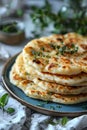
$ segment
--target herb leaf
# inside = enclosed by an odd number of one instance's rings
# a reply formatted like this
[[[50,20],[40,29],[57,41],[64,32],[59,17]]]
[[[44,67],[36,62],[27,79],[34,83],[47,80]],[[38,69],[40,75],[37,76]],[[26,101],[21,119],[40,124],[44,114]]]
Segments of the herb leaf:
[[[55,110],[55,107],[54,106],[50,106],[50,108],[51,110]]]
[[[47,123],[45,124],[50,124],[54,126],[58,124],[59,122],[59,120],[57,120],[54,122],[53,118],[51,118],[45,122]]]
[[[55,125],[59,124],[60,120],[58,120],[54,121],[53,118],[51,118],[45,122],[48,124]],[[61,120],[61,122],[62,126],[66,125],[67,121],[68,123],[68,118],[67,117],[63,117]]]
[[[0,99],[0,107],[3,108],[4,108],[5,105],[7,105],[9,97],[8,93],[4,94]]]
[[[15,111],[15,109],[10,107],[6,109],[6,112],[10,114],[14,113]]]
[[[62,108],[62,106],[60,105],[55,106],[58,108]]]
[[[67,117],[63,117],[61,121],[61,123],[63,126],[66,125],[67,121],[68,123],[68,118]]]
[[[0,99],[0,108],[4,111],[10,114],[14,113],[15,111],[15,109],[10,107],[6,109],[4,108],[7,104],[9,99],[9,95],[10,94],[6,93],[3,95],[2,96]]]

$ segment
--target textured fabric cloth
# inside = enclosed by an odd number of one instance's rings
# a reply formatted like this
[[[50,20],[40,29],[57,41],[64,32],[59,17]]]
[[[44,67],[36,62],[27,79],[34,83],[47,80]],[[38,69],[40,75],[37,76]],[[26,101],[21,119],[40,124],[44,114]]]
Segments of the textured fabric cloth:
[[[9,96],[9,99],[6,105],[5,107],[4,105],[4,110],[0,108],[0,130],[21,130],[25,122],[26,118],[26,107],[24,106],[13,98]],[[7,92],[2,86],[1,81],[0,84],[0,98],[5,94],[7,94]],[[16,111],[13,113],[9,113],[5,111],[9,108],[12,108]]]
[[[65,124],[67,125],[62,126],[61,122],[61,118],[55,118],[54,116],[53,120],[52,117],[44,115],[38,113],[34,113],[33,115],[32,113],[31,120],[31,124],[29,130],[87,130],[87,115],[83,115],[72,119],[68,119],[70,120]],[[49,121],[51,118],[52,120],[53,122],[57,122],[59,119],[59,123],[55,125],[50,124]]]

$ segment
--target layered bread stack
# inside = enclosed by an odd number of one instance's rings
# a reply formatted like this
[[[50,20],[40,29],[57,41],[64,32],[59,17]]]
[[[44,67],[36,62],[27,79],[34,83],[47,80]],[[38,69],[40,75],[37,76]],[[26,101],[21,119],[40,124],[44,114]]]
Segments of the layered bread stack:
[[[84,37],[75,33],[67,33],[69,34],[61,35],[53,35],[48,37],[44,37],[30,41],[23,49],[23,51],[18,55],[12,68],[10,72],[10,79],[11,83],[15,85],[21,89],[25,94],[32,98],[41,99],[41,100],[50,101],[66,104],[73,104],[82,102],[87,101],[87,38]]]

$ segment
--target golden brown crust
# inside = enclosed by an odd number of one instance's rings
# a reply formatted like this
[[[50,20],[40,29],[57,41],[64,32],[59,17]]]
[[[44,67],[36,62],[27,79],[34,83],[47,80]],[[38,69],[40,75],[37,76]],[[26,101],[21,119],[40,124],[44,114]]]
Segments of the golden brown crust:
[[[23,56],[25,64],[27,64],[27,66],[28,68],[28,65],[32,65],[36,69],[42,72],[47,72],[55,74],[68,75],[74,75],[83,72],[87,72],[87,68],[85,66],[84,70],[81,64],[80,65],[81,61],[82,60],[78,59],[78,63],[76,57],[83,55],[85,53],[87,56],[87,39],[81,36],[74,33],[68,33],[70,34],[62,35],[54,35],[47,37],[42,38],[34,40],[33,40],[26,45],[23,50]],[[87,67],[87,60],[85,57],[85,62],[83,59],[83,67],[84,65],[84,61],[86,65]]]
[[[59,103],[68,104],[74,104],[82,102],[87,101],[87,39],[82,36],[75,33],[67,33],[69,34],[61,35],[53,35],[48,37],[44,37],[37,39],[33,40],[27,44],[24,48],[22,53],[18,55],[14,64],[12,67],[10,74],[10,79],[11,83],[12,83],[21,89],[24,93],[30,97],[43,100],[51,101]]]
[[[86,82],[87,80],[87,74],[83,72],[79,74],[75,75],[66,75],[54,74],[46,72],[42,72],[44,73],[38,71],[34,71],[36,70],[32,67],[30,66],[28,66],[28,71],[26,65],[24,63],[23,57],[22,53],[17,57],[16,62],[16,70],[17,72],[20,76],[30,80],[32,80],[36,78],[38,78],[49,82],[53,82],[64,85],[73,86],[80,86],[78,85],[82,86],[85,85],[81,82]],[[86,85],[87,87],[87,84]]]
[[[30,97],[38,99],[41,99],[47,101],[51,101],[59,103],[68,104],[74,104],[85,101],[87,100],[87,93],[82,94],[82,93],[75,95],[70,95],[70,94],[68,95],[56,94],[52,92],[50,92],[41,88],[34,83],[35,82],[29,81],[27,80],[22,78],[16,73],[15,69],[14,65],[10,73],[10,79],[11,83],[12,83],[21,89],[24,93]]]

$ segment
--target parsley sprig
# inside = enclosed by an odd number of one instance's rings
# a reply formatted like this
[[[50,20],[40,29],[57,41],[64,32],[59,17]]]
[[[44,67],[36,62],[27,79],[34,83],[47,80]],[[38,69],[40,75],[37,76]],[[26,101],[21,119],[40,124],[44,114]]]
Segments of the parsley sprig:
[[[0,97],[0,109],[1,109],[6,112],[10,114],[14,113],[15,111],[15,109],[11,107],[9,107],[6,109],[5,107],[7,104],[9,100],[9,95],[10,94],[6,93]]]

